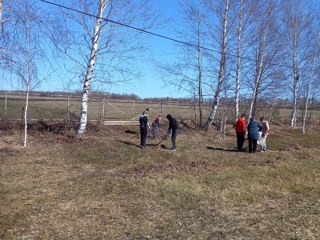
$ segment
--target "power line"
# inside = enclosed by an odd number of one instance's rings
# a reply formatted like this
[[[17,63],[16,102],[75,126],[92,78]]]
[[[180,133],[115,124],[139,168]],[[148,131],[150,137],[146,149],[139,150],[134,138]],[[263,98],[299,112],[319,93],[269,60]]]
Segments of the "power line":
[[[219,53],[221,54],[221,51],[216,50],[202,46],[200,46],[180,40],[160,34],[149,31],[136,27],[123,23],[116,21],[104,17],[100,18],[106,21],[109,22],[128,28],[154,36],[174,42],[193,47],[198,48],[212,52]],[[95,15],[82,11],[72,8],[46,0],[38,0],[41,2],[46,3],[51,5],[69,10],[75,12],[95,18],[99,18]],[[274,63],[268,63],[272,65],[283,67],[291,69],[293,67],[285,65]],[[239,58],[251,61],[256,61],[256,59],[254,59],[242,56]],[[233,57],[237,57],[239,56],[232,54],[229,53],[225,54]]]

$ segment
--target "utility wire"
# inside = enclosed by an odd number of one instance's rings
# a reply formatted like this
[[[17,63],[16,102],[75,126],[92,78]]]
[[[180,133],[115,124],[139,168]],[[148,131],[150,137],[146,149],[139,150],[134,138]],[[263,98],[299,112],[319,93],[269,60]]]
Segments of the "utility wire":
[[[104,17],[100,18],[106,21],[109,22],[128,28],[154,36],[174,42],[193,47],[198,48],[212,52],[219,53],[221,54],[221,51],[216,50],[202,46],[200,46],[170,37],[160,34],[149,31],[136,27],[123,23],[116,21]],[[41,2],[49,4],[58,7],[85,15],[95,18],[99,18],[95,15],[82,11],[72,8],[46,0],[38,0]],[[274,63],[268,63],[272,65],[283,67],[291,69],[293,67],[286,65]],[[256,61],[256,59],[245,57],[242,56],[239,58],[251,61]],[[239,56],[233,54],[227,53],[227,55],[234,57],[238,57]]]

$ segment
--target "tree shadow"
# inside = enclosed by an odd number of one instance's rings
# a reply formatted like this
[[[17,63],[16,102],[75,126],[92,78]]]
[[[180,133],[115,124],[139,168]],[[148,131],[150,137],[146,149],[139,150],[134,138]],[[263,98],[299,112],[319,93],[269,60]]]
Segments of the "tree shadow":
[[[208,146],[210,147],[205,147],[209,150],[218,151],[233,152],[240,152],[236,149],[229,149],[225,148],[227,149],[221,148],[216,148],[212,147]]]

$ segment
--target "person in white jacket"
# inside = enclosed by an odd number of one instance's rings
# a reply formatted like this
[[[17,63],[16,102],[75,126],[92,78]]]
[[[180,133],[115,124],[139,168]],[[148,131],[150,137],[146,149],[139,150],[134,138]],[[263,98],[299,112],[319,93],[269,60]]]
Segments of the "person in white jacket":
[[[267,149],[267,137],[270,130],[269,124],[267,120],[262,116],[260,119],[261,125],[261,140],[259,141],[261,145],[261,151],[266,151]]]

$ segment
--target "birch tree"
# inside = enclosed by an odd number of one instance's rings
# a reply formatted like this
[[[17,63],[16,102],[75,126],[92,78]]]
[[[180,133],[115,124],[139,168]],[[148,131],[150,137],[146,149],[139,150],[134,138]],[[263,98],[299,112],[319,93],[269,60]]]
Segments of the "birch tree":
[[[319,30],[314,50],[314,54],[312,62],[310,74],[306,87],[306,93],[305,106],[303,116],[303,118],[302,131],[304,135],[306,131],[306,121],[308,110],[309,103],[310,93],[311,84],[313,79],[313,75],[315,70],[317,56],[319,47],[320,39],[320,32]]]
[[[220,96],[222,89],[224,77],[226,61],[227,41],[227,28],[228,18],[229,4],[229,0],[225,0],[223,20],[222,21],[222,33],[223,31],[221,42],[221,55],[219,67],[219,71],[218,75],[217,84],[212,105],[212,108],[207,121],[207,130],[210,127],[215,117],[217,111],[218,105],[219,107]]]
[[[121,0],[117,1],[105,0],[73,0],[75,1],[62,2],[57,9],[57,13],[65,22],[65,35],[54,37],[64,43],[59,48],[62,59],[69,61],[67,70],[73,73],[70,81],[70,85],[78,85],[80,80],[82,84],[82,89],[81,110],[79,116],[78,134],[84,134],[86,127],[90,111],[89,96],[90,89],[98,88],[100,90],[109,88],[113,85],[125,83],[129,84],[131,79],[140,79],[140,71],[136,67],[136,63],[140,60],[142,60],[147,47],[144,41],[146,37],[138,28],[144,30],[150,29],[156,22],[158,14],[154,12],[150,6],[149,0],[136,1],[130,0]]]
[[[5,31],[6,40],[6,44],[5,48],[6,54],[10,53],[10,57],[6,58],[5,68],[3,70],[10,78],[19,82],[26,93],[25,103],[23,115],[24,131],[23,147],[27,147],[28,132],[27,134],[28,124],[29,92],[36,87],[45,79],[45,75],[49,72],[47,63],[48,59],[44,50],[45,47],[49,51],[49,44],[44,38],[46,30],[50,28],[48,21],[50,14],[46,15],[46,20],[42,16],[44,13],[34,1],[30,0],[18,0],[9,2],[4,9],[11,9],[3,12],[3,17],[6,21],[3,22],[3,27]]]
[[[204,27],[203,20],[206,14],[206,10],[203,6],[203,1],[199,0],[195,1],[186,1],[180,0],[179,5],[181,18],[175,20],[175,27],[176,39],[180,39],[185,44],[176,44],[176,52],[174,53],[175,59],[168,63],[158,63],[158,67],[164,76],[163,78],[166,85],[174,86],[179,92],[185,92],[188,96],[193,97],[195,102],[197,102],[195,106],[195,117],[197,125],[202,126],[203,124],[203,102],[204,90],[206,83],[205,59],[203,57],[204,53],[203,46],[205,42]],[[197,115],[199,115],[199,119],[197,122]]]
[[[80,122],[78,130],[78,134],[83,134],[85,131],[87,122],[88,114],[88,98],[89,90],[91,82],[92,74],[94,67],[95,62],[98,49],[98,43],[100,35],[102,18],[106,7],[109,3],[109,1],[105,0],[99,0],[98,11],[98,13],[95,26],[94,27],[94,32],[91,45],[91,50],[90,57],[88,63],[87,70],[85,75],[82,95],[81,104],[80,118]]]
[[[197,31],[198,45],[198,98],[199,104],[198,102],[199,112],[199,123],[200,127],[202,127],[203,117],[203,94],[202,89],[203,91],[202,82],[202,66],[201,55],[202,57],[201,48],[201,40],[200,42],[201,36],[201,24],[200,5],[200,0],[198,0],[198,15],[197,13],[198,19],[198,27]]]
[[[234,115],[235,123],[238,118],[239,114],[239,109],[240,95],[240,91],[241,63],[241,59],[242,55],[241,53],[242,47],[241,43],[242,39],[243,19],[243,0],[240,0],[239,20],[239,22],[237,32],[237,56],[236,75],[235,94],[235,117]]]
[[[299,94],[298,89],[301,78],[302,68],[304,64],[305,59],[308,54],[306,50],[308,48],[307,44],[309,41],[308,36],[310,31],[311,23],[310,12],[310,8],[309,1],[288,0],[282,3],[282,7],[284,11],[283,21],[285,25],[285,30],[284,32],[285,40],[288,44],[286,45],[288,49],[291,53],[292,73],[291,75],[292,79],[291,87],[292,95],[292,111],[290,119],[290,125],[293,129],[296,127],[298,104],[298,98]]]

